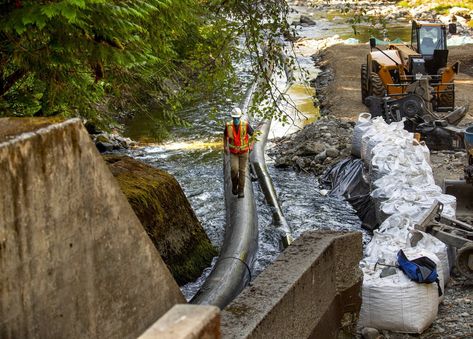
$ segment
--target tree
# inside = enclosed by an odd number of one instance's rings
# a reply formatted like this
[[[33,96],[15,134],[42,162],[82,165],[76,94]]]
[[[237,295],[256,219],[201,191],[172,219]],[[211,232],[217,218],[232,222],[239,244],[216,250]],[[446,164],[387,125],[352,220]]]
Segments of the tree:
[[[250,52],[255,74],[263,70],[260,45],[264,42],[269,46],[266,57],[280,62],[277,55],[282,45],[280,36],[289,32],[289,26],[285,20],[287,9],[286,1],[178,0],[0,0],[0,116],[47,116],[51,115],[78,116],[95,120],[103,125],[115,119],[118,112],[130,112],[154,109],[158,106],[166,108],[163,119],[175,124],[181,122],[176,113],[185,101],[218,88],[224,88],[231,92],[231,84],[234,80],[234,61],[242,55],[236,43],[238,36],[244,35],[246,46]]]

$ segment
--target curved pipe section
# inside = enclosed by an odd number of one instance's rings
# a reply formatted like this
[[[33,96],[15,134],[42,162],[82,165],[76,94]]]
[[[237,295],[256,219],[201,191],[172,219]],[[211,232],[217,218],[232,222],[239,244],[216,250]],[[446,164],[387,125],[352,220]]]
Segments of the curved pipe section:
[[[226,215],[226,222],[225,235],[220,255],[212,271],[201,288],[193,298],[190,303],[201,304],[209,304],[217,306],[222,309],[227,305],[247,286],[250,281],[258,247],[258,228],[257,213],[252,184],[248,167],[246,172],[245,189],[245,198],[238,198],[232,194],[230,167],[230,155],[224,154],[224,183]],[[256,81],[249,89],[241,106],[242,110],[246,112],[257,85]]]
[[[251,154],[250,159],[252,167],[256,174],[261,188],[265,196],[267,203],[271,206],[273,213],[273,224],[277,227],[280,232],[280,238],[283,248],[285,248],[291,244],[293,240],[290,229],[278,200],[277,195],[266,164],[264,154],[265,147],[270,129],[271,124],[271,120],[262,122],[260,129],[262,133],[259,140],[255,144],[254,148]]]

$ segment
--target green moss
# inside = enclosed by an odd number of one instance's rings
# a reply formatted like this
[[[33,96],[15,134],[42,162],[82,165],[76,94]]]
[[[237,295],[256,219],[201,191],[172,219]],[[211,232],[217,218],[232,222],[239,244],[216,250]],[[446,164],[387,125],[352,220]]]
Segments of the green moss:
[[[179,285],[185,284],[187,282],[195,280],[202,272],[203,268],[208,267],[213,257],[217,255],[218,253],[216,249],[209,241],[205,241],[205,239],[200,239],[196,244],[194,248],[189,248],[187,255],[183,255],[184,261],[178,260],[170,261],[168,264],[169,269]]]
[[[176,280],[180,284],[195,280],[201,273],[204,268],[209,266],[213,257],[218,253],[212,245],[191,207],[181,188],[175,178],[165,172],[128,157],[120,156],[104,156],[118,182],[122,190],[150,238],[154,244]]]

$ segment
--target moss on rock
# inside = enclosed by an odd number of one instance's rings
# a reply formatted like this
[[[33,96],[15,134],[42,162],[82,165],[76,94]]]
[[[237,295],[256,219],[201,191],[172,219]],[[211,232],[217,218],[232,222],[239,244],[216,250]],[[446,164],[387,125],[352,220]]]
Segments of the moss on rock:
[[[133,209],[176,280],[181,285],[197,278],[205,267],[209,266],[212,259],[217,253],[197,218],[179,184],[175,178],[168,173],[126,156],[108,155],[104,157]]]

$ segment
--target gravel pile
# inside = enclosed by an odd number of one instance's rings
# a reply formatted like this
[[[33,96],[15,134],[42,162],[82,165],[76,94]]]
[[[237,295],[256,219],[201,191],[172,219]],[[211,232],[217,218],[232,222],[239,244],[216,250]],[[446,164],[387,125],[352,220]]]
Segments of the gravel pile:
[[[274,146],[269,151],[269,155],[275,158],[275,167],[291,167],[297,170],[320,175],[328,166],[337,161],[350,155],[351,151],[351,142],[354,124],[353,122],[346,122],[328,114],[315,122],[306,126],[299,132],[286,137],[274,140]]]

